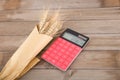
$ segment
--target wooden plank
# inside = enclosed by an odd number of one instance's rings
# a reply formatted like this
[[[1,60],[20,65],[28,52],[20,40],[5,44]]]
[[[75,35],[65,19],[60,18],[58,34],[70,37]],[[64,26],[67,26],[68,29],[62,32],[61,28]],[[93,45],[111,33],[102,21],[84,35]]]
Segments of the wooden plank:
[[[120,20],[83,20],[79,21],[69,21],[65,22],[63,26],[64,28],[67,27],[75,30],[81,33],[98,34],[102,33],[103,35],[103,33],[107,34],[111,33],[115,34],[120,33],[120,26],[119,28],[120,24],[119,25],[120,21]],[[9,35],[27,35],[31,32],[35,25],[35,24],[39,23],[36,21],[32,21],[34,22],[0,22],[0,35],[4,36]]]
[[[88,69],[86,70],[91,69],[89,70],[94,69],[120,69],[120,51],[107,51],[109,50],[103,51],[86,51],[86,50],[81,53],[83,54],[80,54],[70,67],[70,69],[74,69],[76,70],[81,69],[79,70],[86,69],[84,70]],[[38,68],[36,69],[40,68],[45,69],[45,68],[50,69],[55,69],[55,67],[54,67],[48,63],[44,61],[42,61],[34,68]]]
[[[64,80],[63,77],[64,77],[64,73],[56,70],[33,70],[31,71],[21,79],[19,80],[39,80],[37,79],[46,80],[51,80],[49,79],[55,80],[59,79],[60,80]],[[31,75],[32,75],[32,76],[31,77]]]
[[[84,49],[89,50],[120,50],[119,46],[120,48],[120,34],[85,34],[90,37],[90,40],[87,47]],[[26,38],[28,36],[0,36],[0,43],[1,43],[0,47],[0,51],[12,51],[17,49],[22,43]]]
[[[4,36],[9,35],[29,35],[30,33],[38,22],[0,22],[0,35]]]
[[[47,8],[54,9],[59,8],[59,7],[68,9],[71,8],[87,8],[100,7],[101,6],[101,2],[98,0],[89,0],[91,1],[87,0],[68,0],[70,1],[62,0],[49,0],[51,1],[47,0],[33,0],[35,1],[29,0],[0,0],[0,7],[1,5],[0,10],[16,9],[42,9]]]
[[[46,80],[51,80],[49,79],[55,80],[59,80],[57,79],[62,80],[119,80],[120,78],[120,70],[71,70],[66,72],[62,72],[57,70],[34,70],[36,69],[32,70],[26,75],[22,78],[19,80],[39,80],[37,79]]]
[[[102,0],[104,8],[105,7],[119,7],[120,5],[120,0]]]
[[[11,56],[12,56],[13,52],[0,52],[0,72],[4,66]]]
[[[0,54],[0,65],[2,65],[3,55],[1,51]]]
[[[102,70],[107,70],[111,69],[113,70],[120,69],[120,51],[110,51],[112,50],[100,51],[99,50],[97,51],[86,50],[82,52],[83,53],[79,55],[70,67],[69,69],[76,70],[81,70],[85,69],[83,70],[89,70],[87,69],[91,70],[95,69]],[[36,69],[56,69],[56,67],[54,67],[50,64],[45,61],[41,60],[41,61],[38,65],[33,68]],[[2,57],[0,62],[2,62],[0,66],[3,67],[5,64],[9,59],[13,53],[14,51],[12,52],[7,52],[5,53],[1,52]]]
[[[120,36],[119,38],[120,34],[88,34],[89,38],[90,36],[90,41],[88,45],[89,46],[85,48],[88,50],[120,50],[119,48],[120,46],[120,38],[119,40]]]
[[[120,11],[119,8],[94,8],[90,9],[69,9],[65,10],[67,9],[62,9],[60,12],[61,20],[73,21],[75,20],[79,21],[77,20],[104,20],[102,19],[106,20],[110,19],[111,20],[119,20],[120,18],[120,14],[119,16]],[[1,11],[0,14],[0,21],[39,21],[40,17],[39,16],[44,13],[43,12],[42,10],[7,10],[5,11]],[[50,16],[52,13],[52,15],[54,14],[56,10],[50,10]]]
[[[20,1],[21,3],[21,0],[10,0],[4,1],[6,0],[0,0],[0,10],[6,9],[4,10],[13,9],[18,9],[21,5]]]
[[[28,36],[0,36],[0,43],[1,43],[0,47],[1,49],[0,50],[4,52],[7,51],[12,51],[17,49],[23,42],[26,38]]]

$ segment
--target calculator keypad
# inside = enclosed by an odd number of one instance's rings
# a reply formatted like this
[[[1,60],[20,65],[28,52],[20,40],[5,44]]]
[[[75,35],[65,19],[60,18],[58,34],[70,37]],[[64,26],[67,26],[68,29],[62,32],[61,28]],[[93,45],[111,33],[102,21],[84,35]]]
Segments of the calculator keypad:
[[[44,53],[42,56],[43,59],[55,66],[64,71],[68,70],[67,69],[73,61],[82,50],[83,49],[78,46],[70,42],[59,37],[59,38],[56,39],[52,44]]]

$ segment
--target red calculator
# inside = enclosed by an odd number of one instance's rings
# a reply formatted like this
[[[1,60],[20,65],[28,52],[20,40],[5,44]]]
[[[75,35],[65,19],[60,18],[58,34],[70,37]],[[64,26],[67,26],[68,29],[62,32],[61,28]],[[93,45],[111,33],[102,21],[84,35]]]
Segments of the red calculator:
[[[42,58],[43,59],[49,63],[55,66],[60,69],[60,70],[65,71],[68,69],[71,64],[80,53],[83,49],[83,48],[88,41],[89,39],[88,37],[81,34],[70,29],[66,29],[59,37],[55,39],[48,49],[43,53]]]

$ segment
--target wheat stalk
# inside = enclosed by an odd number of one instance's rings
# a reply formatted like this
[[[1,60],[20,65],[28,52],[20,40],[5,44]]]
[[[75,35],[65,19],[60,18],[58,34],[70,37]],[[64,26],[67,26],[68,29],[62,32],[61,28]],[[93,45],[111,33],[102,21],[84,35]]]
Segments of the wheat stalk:
[[[41,20],[37,26],[39,34],[37,32],[33,32],[36,31],[37,31],[36,28],[34,30],[22,45],[20,47],[13,55],[7,63],[3,69],[0,74],[0,80],[15,80],[17,78],[21,77],[21,75],[25,74],[31,67],[38,62],[39,62],[38,60],[34,61],[32,61],[36,56],[39,52],[37,51],[41,51],[52,39],[52,37],[53,37],[57,34],[60,29],[61,29],[62,25],[59,18],[60,18],[59,16],[59,12],[57,12],[51,17],[49,17],[48,12],[49,11],[45,11],[45,12]],[[33,45],[31,49],[28,49],[31,47],[29,47],[30,45],[29,44]],[[32,50],[35,50],[33,51],[31,50],[32,48],[36,48]],[[32,42],[33,40],[34,42],[34,43]],[[38,36],[37,37],[36,37],[35,36]],[[35,38],[34,40],[34,37],[35,37]],[[22,59],[22,63],[21,61]],[[45,35],[42,35],[43,34]],[[37,38],[38,37],[40,37],[38,38]],[[36,43],[37,42],[39,43]],[[29,69],[26,69],[27,68]]]

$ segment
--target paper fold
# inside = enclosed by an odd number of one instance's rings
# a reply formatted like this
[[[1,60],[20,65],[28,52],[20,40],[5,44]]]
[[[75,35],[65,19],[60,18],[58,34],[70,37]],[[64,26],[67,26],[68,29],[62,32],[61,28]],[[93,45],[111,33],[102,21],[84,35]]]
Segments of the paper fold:
[[[30,62],[46,45],[53,39],[52,37],[44,34],[40,34],[37,28],[37,26],[36,26],[25,41],[23,43],[17,50],[10,59],[5,66],[1,72],[0,76],[0,80],[13,80],[20,75],[20,74]]]

